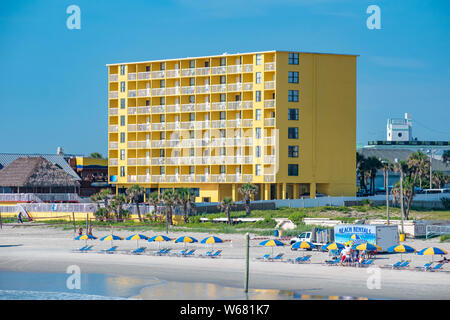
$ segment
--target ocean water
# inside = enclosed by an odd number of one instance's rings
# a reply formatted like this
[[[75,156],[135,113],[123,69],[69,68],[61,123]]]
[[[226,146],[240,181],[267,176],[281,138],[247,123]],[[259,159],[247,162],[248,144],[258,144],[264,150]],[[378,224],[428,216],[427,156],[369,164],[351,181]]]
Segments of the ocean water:
[[[135,299],[164,300],[168,299],[177,300],[259,300],[300,300],[311,299],[315,300],[334,299],[338,300],[349,299],[353,300],[362,298],[339,296],[322,296],[305,294],[300,290],[249,289],[249,293],[244,293],[242,288],[234,288],[208,283],[183,282],[167,281],[154,278],[144,278],[125,276],[117,276],[102,274],[80,274],[79,283],[79,288],[70,289],[72,282],[68,280],[73,274],[59,273],[12,272],[0,272],[0,300],[112,300]]]

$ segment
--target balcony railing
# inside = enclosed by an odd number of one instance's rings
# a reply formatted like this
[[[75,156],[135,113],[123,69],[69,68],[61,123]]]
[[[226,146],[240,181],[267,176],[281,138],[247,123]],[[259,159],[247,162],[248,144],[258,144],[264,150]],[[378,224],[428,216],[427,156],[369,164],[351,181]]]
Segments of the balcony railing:
[[[242,83],[232,83],[227,85],[228,91],[241,91],[242,87]]]
[[[109,143],[110,150],[111,149],[117,149],[118,147],[118,142],[113,142],[113,141]]]
[[[165,130],[165,123],[152,123],[151,128],[152,126],[152,130],[157,130],[157,131],[161,130]]]
[[[182,104],[181,107],[181,111],[184,112],[188,112],[195,111],[195,105],[194,103],[190,103],[188,104]]]
[[[212,67],[211,70],[211,74],[225,74],[226,72],[226,66],[218,66],[216,67]]]
[[[196,74],[199,75],[209,75],[210,71],[210,68],[209,67],[205,67],[203,68],[197,68],[196,70]]]
[[[264,137],[264,145],[275,145],[275,136],[270,136],[272,137]]]
[[[136,97],[137,95],[137,91],[135,90],[128,90],[128,97]]]
[[[265,81],[264,84],[264,88],[267,90],[275,89],[275,81]]]
[[[144,140],[140,141],[137,141],[137,147],[141,149],[147,149],[151,147],[151,141],[149,140]]]
[[[211,106],[211,110],[216,111],[226,110],[226,102],[213,102]]]
[[[127,181],[130,182],[136,182],[137,180],[137,176],[135,175],[129,175]]]
[[[180,128],[180,123],[179,121],[177,122],[167,122],[166,125],[166,130],[179,130]]]
[[[151,107],[152,113],[164,113],[165,107],[165,105],[155,105],[157,106],[153,106]]]
[[[118,74],[110,74],[110,78],[109,76],[110,82],[114,82],[118,81]]]
[[[275,182],[275,175],[271,174],[264,174],[264,182]]]
[[[150,131],[151,129],[151,128],[150,124],[138,124],[137,127],[137,131]]]
[[[268,62],[270,63],[265,63],[264,65],[265,71],[274,71],[275,69],[275,63],[273,62]]]
[[[128,80],[136,80],[137,74],[135,73],[128,73]]]
[[[179,104],[176,104],[172,105],[167,105],[166,112],[170,113],[175,112],[180,112],[181,109]]]
[[[193,68],[189,68],[187,69],[182,69],[181,71],[181,75],[184,76],[191,76],[195,75],[195,69]]]
[[[185,122],[181,122],[181,128],[184,129],[194,129],[195,125],[195,121],[183,121]]]
[[[166,88],[166,95],[176,95],[180,94],[180,87],[170,87]]]
[[[152,96],[160,96],[165,95],[165,88],[156,88],[152,89]]]
[[[210,91],[210,85],[204,85],[202,86],[197,86],[196,89],[196,93],[209,93]]]
[[[149,88],[145,88],[147,89],[139,89],[137,92],[137,96],[142,97],[147,97],[151,95],[151,89]]]
[[[226,84],[214,84],[216,85],[211,85],[211,92],[215,93],[218,92],[226,92]]]
[[[265,155],[264,158],[264,163],[274,164],[275,162],[275,155]]]
[[[264,108],[274,108],[275,106],[275,100],[273,99],[271,100],[265,100],[264,103]]]
[[[153,71],[152,74],[152,78],[157,79],[164,78],[165,74],[165,72],[163,71]]]
[[[176,69],[172,70],[167,70],[166,73],[166,77],[171,78],[175,77],[179,77],[180,75],[180,70]]]
[[[251,64],[247,64],[243,65],[243,72],[253,72],[253,65]]]
[[[253,102],[251,101],[242,101],[242,103],[241,108],[244,109],[252,109],[253,107]]]
[[[137,159],[135,158],[128,158],[127,163],[129,165],[136,165],[137,163]]]
[[[251,174],[244,174],[243,177],[243,182],[245,183],[252,182],[253,180],[253,175]]]
[[[151,176],[149,175],[138,175],[137,178],[137,182],[151,182]]]
[[[109,127],[109,131],[112,132],[118,132],[118,125],[110,125]]]
[[[137,113],[140,114],[150,114],[151,112],[151,107],[149,106],[141,106],[137,108]]]
[[[212,120],[211,123],[211,128],[226,128],[226,120]]]
[[[137,108],[135,107],[128,107],[128,109],[127,114],[130,115],[135,115],[137,110]]]
[[[161,165],[165,163],[165,158],[163,157],[160,157],[156,158],[152,158],[151,161],[152,165]]]
[[[152,142],[151,143],[153,148],[163,148],[165,145],[165,140],[152,140]]]
[[[242,71],[242,65],[232,65],[227,67],[227,72],[230,73],[241,73]]]
[[[181,88],[181,93],[184,94],[194,94],[195,92],[195,86],[184,86],[182,87]]]
[[[129,124],[128,127],[128,131],[137,131],[136,128],[137,130],[137,125],[135,124]]]
[[[109,96],[109,98],[117,98],[118,96],[118,91],[110,91]]]
[[[116,158],[110,158],[109,161],[109,165],[112,166],[117,166],[118,164],[118,159]]]
[[[118,108],[109,108],[109,114],[112,115],[118,115]]]
[[[253,84],[251,83],[243,83],[243,91],[251,91],[253,88]]]
[[[129,146],[127,147],[132,149],[137,147],[137,142],[135,141],[129,141],[127,145]]]
[[[274,126],[275,124],[275,119],[273,118],[267,118],[265,119],[264,120],[264,126]]]
[[[138,158],[137,161],[137,165],[143,165],[147,166],[150,165],[151,161],[150,162],[150,158]]]
[[[138,80],[149,80],[151,77],[151,72],[139,72],[138,75]]]
[[[242,105],[242,102],[240,101],[234,101],[232,102],[228,102],[227,104],[227,108],[231,110],[233,110],[240,109]]]
[[[198,105],[197,103],[196,110],[199,111],[210,111],[211,107],[211,104],[209,103],[199,103]]]

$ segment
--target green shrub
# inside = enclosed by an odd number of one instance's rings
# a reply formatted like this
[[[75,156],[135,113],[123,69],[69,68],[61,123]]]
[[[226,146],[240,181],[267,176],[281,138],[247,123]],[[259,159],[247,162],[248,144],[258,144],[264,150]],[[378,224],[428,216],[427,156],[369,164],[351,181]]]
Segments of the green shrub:
[[[264,220],[260,220],[253,223],[252,226],[256,228],[273,228],[276,226],[276,222],[274,219],[268,218],[264,218]]]
[[[298,225],[303,224],[303,217],[304,219],[307,215],[302,211],[298,211],[289,215],[288,218],[290,220],[295,224]]]
[[[440,238],[440,242],[450,242],[450,235],[442,235]]]
[[[450,209],[450,198],[446,197],[442,197],[441,199],[441,203],[442,203],[445,209]]]

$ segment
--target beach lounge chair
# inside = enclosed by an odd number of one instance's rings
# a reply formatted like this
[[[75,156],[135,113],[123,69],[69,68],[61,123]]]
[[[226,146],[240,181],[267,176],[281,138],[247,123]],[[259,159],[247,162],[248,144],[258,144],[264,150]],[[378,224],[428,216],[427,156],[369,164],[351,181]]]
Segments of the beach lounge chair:
[[[205,256],[211,256],[213,254],[213,250],[209,250],[211,251],[207,251],[205,254]]]
[[[75,252],[83,251],[89,246],[87,245],[80,248],[76,249],[73,249],[74,253]]]
[[[304,257],[298,257],[294,259],[289,259],[286,261],[293,263],[300,263],[301,259],[302,261]]]
[[[132,254],[142,254],[146,249],[146,247],[141,247],[135,250],[131,251]]]
[[[395,267],[392,268],[399,269],[403,269],[407,267],[408,267],[410,262],[409,261],[405,261],[399,265]]]
[[[373,264],[374,260],[372,259],[368,260],[364,260],[360,265],[363,266],[369,266]]]
[[[91,245],[89,246],[88,246],[82,250],[79,251],[84,253],[87,252],[88,252],[95,246]]]
[[[171,249],[167,248],[163,248],[163,249],[158,250],[160,251],[155,252],[155,255],[165,255],[169,253]]]
[[[340,259],[337,259],[333,260],[326,260],[325,262],[326,264],[331,266],[338,265],[340,263]]]
[[[291,259],[290,261],[294,263],[303,263],[310,262],[310,260],[311,256],[303,256],[301,257],[297,257],[297,258],[293,260]]]
[[[111,254],[115,253],[118,247],[119,246],[114,246],[108,249],[104,249],[100,252]]]
[[[442,270],[442,268],[444,264],[442,263],[436,265],[435,266],[428,269],[430,271],[437,271]]]
[[[269,260],[273,261],[280,260],[281,260],[284,255],[283,253],[280,253],[274,257],[269,258]]]
[[[193,253],[197,250],[194,249],[192,249],[188,251],[181,255],[185,257],[187,256],[191,256],[195,254]]]
[[[431,268],[432,263],[427,263],[422,266],[416,267],[416,269],[421,269],[425,271],[429,269],[430,268]]]
[[[217,250],[216,252],[210,255],[209,256],[209,257],[214,258],[215,258],[221,255],[222,250]]]
[[[260,257],[259,257],[256,259],[262,260],[266,260],[270,259],[270,254],[265,254],[264,256]]]

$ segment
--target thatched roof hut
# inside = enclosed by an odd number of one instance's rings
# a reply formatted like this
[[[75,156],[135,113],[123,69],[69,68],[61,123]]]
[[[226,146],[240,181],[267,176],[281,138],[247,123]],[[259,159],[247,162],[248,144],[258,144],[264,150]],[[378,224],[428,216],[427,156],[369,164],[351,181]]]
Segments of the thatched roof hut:
[[[67,173],[61,168],[42,157],[32,157],[28,158],[23,157],[15,160],[0,171],[0,187],[11,188],[11,191],[18,190],[15,192],[39,192],[37,188],[48,188],[48,192],[72,192],[80,186],[79,182],[72,176]]]

